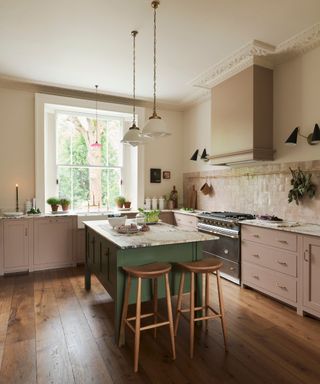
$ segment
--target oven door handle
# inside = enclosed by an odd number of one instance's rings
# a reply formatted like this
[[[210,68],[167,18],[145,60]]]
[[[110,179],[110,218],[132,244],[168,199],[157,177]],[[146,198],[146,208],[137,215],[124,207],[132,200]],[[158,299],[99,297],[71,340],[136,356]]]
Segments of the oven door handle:
[[[234,235],[224,233],[220,233],[217,231],[211,230],[207,230],[206,228],[206,230],[199,228],[198,227],[198,231],[205,233],[208,233],[213,234],[218,236],[222,236],[234,239],[238,239],[240,237],[236,234]]]

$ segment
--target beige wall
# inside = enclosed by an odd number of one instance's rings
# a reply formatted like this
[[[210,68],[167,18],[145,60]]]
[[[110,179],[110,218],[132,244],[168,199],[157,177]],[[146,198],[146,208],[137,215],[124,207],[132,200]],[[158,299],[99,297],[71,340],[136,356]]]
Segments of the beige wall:
[[[0,88],[0,114],[1,118],[0,139],[0,209],[9,210],[15,209],[15,184],[18,183],[20,187],[20,208],[24,208],[23,205],[25,200],[33,197],[34,193],[34,93],[22,91],[17,91]]]
[[[26,199],[31,199],[35,193],[35,119],[34,115],[35,105],[35,96],[33,91],[7,89],[0,87],[0,107],[1,125],[0,158],[0,207],[3,211],[15,209],[15,184],[18,183],[20,187],[20,200],[22,209]],[[145,183],[146,195],[158,197],[169,192],[175,184],[180,194],[180,200],[182,200],[182,112],[170,111],[159,111],[159,113],[166,121],[173,134],[167,138],[157,140],[146,145],[144,157],[145,163],[144,167],[146,172]],[[149,171],[151,167],[159,168],[171,171],[171,180],[163,181],[159,184],[149,184]],[[149,116],[151,111],[147,109],[145,116]]]
[[[172,135],[149,142],[145,147],[145,197],[158,197],[169,194],[175,184],[178,191],[178,198],[181,203],[183,193],[182,189],[183,185],[182,173],[183,145],[183,116],[182,112],[174,111],[167,111],[159,110],[158,113],[165,121]],[[171,172],[171,180],[162,180],[161,183],[150,183],[150,168],[161,168],[161,172],[166,170]],[[147,119],[153,112],[148,108],[145,115]]]
[[[211,100],[209,99],[186,110],[183,115],[183,172],[191,172],[201,170],[206,170],[211,169],[211,166],[199,159],[204,148],[205,148],[210,155],[211,143]],[[199,149],[199,156],[198,161],[191,161],[190,158],[196,149]]]
[[[293,129],[297,126],[301,126],[301,132],[305,135],[311,133],[316,122],[320,123],[320,98],[319,94],[320,86],[320,46],[302,56],[276,67],[274,71],[274,145],[276,150],[275,159],[278,162],[286,162],[300,160],[315,160],[320,158],[320,145],[312,146],[308,145],[305,139],[299,137],[297,147],[291,147],[283,144]]]
[[[309,52],[304,55],[277,66],[274,70],[274,136],[275,162],[280,163],[296,161],[312,160],[316,160],[320,158],[320,145],[313,146],[309,146],[304,138],[298,138],[298,143],[296,147],[287,146],[283,144],[293,129],[297,126],[301,126],[301,132],[306,135],[312,131],[316,122],[320,123],[319,91],[320,89],[320,47]],[[188,160],[195,149],[205,145],[210,154],[210,133],[211,127],[210,112],[210,101],[208,100],[187,110],[184,114],[184,149],[183,156],[184,162],[183,166],[184,172],[202,171],[216,169],[200,161],[194,162]]]

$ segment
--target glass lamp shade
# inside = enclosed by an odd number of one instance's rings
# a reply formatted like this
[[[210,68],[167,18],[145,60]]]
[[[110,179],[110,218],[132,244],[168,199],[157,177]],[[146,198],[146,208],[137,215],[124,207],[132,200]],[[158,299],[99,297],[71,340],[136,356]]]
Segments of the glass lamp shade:
[[[143,137],[139,128],[134,125],[133,126],[129,128],[129,129],[125,134],[121,142],[124,143],[131,144],[129,145],[136,146],[142,144],[144,144],[145,141]]]
[[[159,117],[155,117],[151,116],[146,124],[143,130],[143,135],[147,137],[154,138],[167,136],[171,134],[168,130],[165,122]]]
[[[296,145],[297,143],[297,138],[299,129],[297,126],[292,132],[288,138],[285,143],[287,145]]]
[[[320,142],[320,129],[318,124],[315,124],[315,125],[312,136],[311,141],[312,144],[316,144]]]
[[[90,145],[92,148],[101,148],[102,145],[100,143],[99,144],[97,140],[96,142]]]

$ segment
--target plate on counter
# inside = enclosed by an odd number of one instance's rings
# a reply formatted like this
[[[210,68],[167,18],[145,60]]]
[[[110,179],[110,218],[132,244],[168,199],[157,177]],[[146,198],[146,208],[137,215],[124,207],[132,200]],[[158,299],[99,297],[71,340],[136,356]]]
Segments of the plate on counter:
[[[20,217],[24,215],[24,212],[5,212],[2,214],[6,217]]]

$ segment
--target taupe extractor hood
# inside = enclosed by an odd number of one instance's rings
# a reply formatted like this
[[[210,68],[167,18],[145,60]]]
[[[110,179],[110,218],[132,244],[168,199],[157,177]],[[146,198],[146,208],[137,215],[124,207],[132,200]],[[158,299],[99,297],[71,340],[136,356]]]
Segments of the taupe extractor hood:
[[[212,144],[210,160],[212,165],[233,164],[265,160],[273,160],[273,70],[256,65],[252,66],[235,75],[212,88]]]

